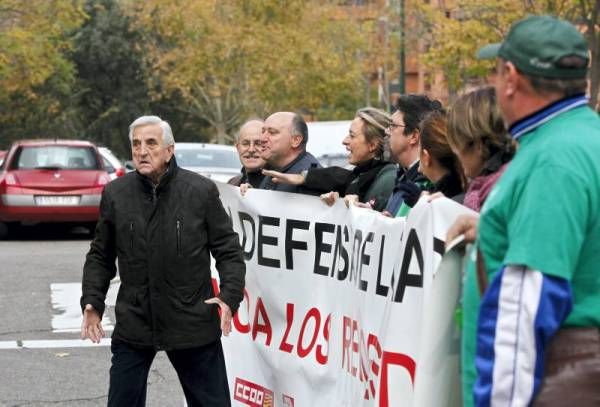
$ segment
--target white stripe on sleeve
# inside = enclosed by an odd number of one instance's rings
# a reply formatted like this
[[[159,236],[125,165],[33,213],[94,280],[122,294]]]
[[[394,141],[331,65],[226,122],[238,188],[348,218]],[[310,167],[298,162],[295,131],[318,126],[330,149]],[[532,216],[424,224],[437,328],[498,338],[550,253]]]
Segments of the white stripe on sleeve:
[[[542,289],[543,276],[540,272],[523,267],[507,266],[504,271],[500,288],[497,320],[494,344],[494,352],[495,356],[491,400],[491,406],[526,406],[530,400],[534,389],[534,378],[536,363],[536,348],[534,326]]]

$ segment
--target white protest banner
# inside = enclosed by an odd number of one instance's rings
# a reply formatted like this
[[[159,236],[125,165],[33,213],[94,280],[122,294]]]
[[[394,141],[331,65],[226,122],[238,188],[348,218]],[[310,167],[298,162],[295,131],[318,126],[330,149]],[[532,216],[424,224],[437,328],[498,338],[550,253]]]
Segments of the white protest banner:
[[[245,197],[240,197],[238,188],[218,183],[224,206],[231,216],[234,228],[239,234],[247,266],[245,297],[234,319],[233,332],[223,340],[233,404],[253,406],[410,406],[428,386],[447,389],[459,388],[458,374],[448,375],[448,369],[456,369],[456,364],[444,364],[446,374],[441,378],[430,375],[417,375],[420,362],[430,350],[424,348],[422,334],[424,319],[432,319],[435,326],[437,315],[423,315],[424,302],[432,288],[434,274],[442,258],[445,232],[456,216],[469,210],[446,199],[437,199],[430,203],[422,199],[407,218],[387,218],[371,210],[353,207],[349,210],[341,201],[329,208],[316,197],[250,189]],[[447,405],[448,394],[438,394],[439,405]],[[428,341],[439,347],[440,341]],[[456,383],[439,383],[453,379]]]

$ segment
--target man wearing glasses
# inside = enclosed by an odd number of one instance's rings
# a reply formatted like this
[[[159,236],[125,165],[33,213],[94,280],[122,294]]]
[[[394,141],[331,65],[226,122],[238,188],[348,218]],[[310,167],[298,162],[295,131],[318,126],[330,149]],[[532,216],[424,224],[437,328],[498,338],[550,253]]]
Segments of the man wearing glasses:
[[[404,215],[401,210],[407,205],[410,207],[414,205],[427,181],[425,177],[418,172],[419,163],[420,123],[430,112],[443,109],[439,101],[429,99],[426,95],[416,94],[407,94],[400,97],[394,106],[395,110],[391,116],[392,122],[386,131],[389,141],[389,147],[392,160],[398,163],[400,167],[397,174],[394,190],[388,201],[384,214],[394,217]]]
[[[250,184],[253,188],[258,188],[264,177],[262,173],[262,169],[265,165],[265,161],[261,155],[262,144],[261,137],[262,128],[264,124],[263,120],[254,119],[246,122],[241,126],[237,140],[235,144],[243,167],[240,174],[230,179],[228,183],[232,185],[239,186],[242,184]]]

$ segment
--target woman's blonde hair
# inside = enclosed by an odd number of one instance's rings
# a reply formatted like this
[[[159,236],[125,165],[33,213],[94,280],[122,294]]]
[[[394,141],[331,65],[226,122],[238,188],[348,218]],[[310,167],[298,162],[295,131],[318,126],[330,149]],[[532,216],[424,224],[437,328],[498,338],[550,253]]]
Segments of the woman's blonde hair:
[[[497,103],[494,88],[487,86],[463,95],[456,100],[449,110],[448,119],[448,140],[453,149],[461,152],[480,145],[484,161],[497,152],[502,151],[508,153],[514,153],[516,145],[510,136],[506,128]]]
[[[390,115],[383,111],[372,107],[367,107],[359,109],[356,113],[356,116],[363,120],[363,132],[367,142],[373,142],[377,144],[377,148],[374,154],[376,158],[380,159],[383,157],[385,142],[386,130],[392,121]]]

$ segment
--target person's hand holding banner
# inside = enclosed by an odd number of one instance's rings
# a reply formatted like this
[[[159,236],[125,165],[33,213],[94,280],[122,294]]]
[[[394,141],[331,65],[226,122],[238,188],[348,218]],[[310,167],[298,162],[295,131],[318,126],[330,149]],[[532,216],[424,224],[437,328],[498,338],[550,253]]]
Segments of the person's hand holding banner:
[[[320,197],[321,201],[328,205],[328,206],[332,206],[339,197],[339,193],[334,191],[329,192],[324,194],[321,194]]]
[[[249,183],[245,183],[241,184],[239,188],[240,188],[240,192],[241,196],[245,196],[245,195],[249,189],[253,188],[251,184]]]
[[[449,229],[446,238],[446,242],[450,243],[451,242],[461,235],[464,235],[464,239],[465,243],[472,243],[476,240],[478,227],[479,215],[477,214],[464,214],[459,216]]]

